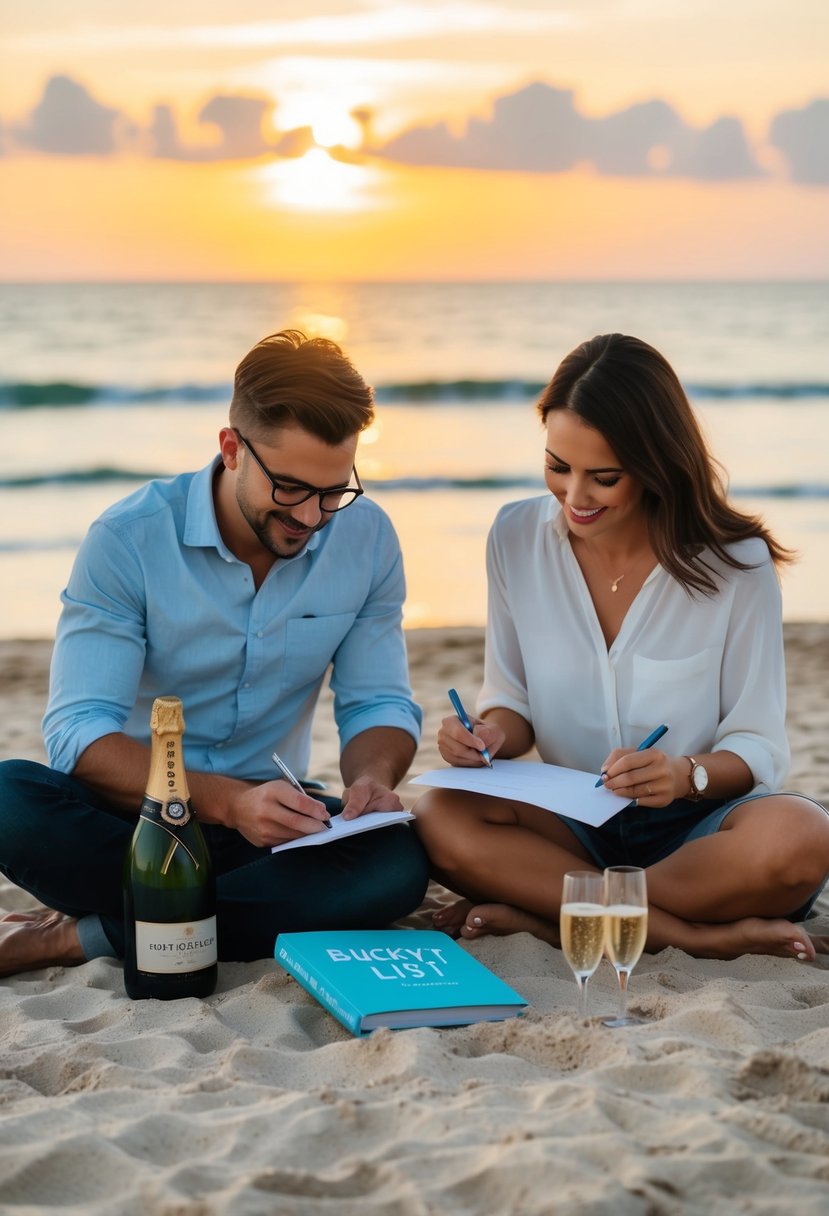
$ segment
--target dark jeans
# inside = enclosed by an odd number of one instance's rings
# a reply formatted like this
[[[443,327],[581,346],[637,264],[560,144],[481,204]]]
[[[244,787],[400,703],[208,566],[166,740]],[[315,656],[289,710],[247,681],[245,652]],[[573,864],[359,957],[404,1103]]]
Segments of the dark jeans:
[[[414,910],[422,901],[428,882],[428,863],[420,842],[406,823],[351,837],[339,843],[275,854],[249,843],[237,831],[214,825],[203,825],[216,870],[219,958],[242,961],[272,956],[276,934],[285,931],[383,927]],[[78,918],[98,913],[105,933],[119,958],[124,952],[122,876],[123,859],[137,820],[116,811],[83,783],[32,761],[13,760],[0,763],[0,872],[48,907]]]

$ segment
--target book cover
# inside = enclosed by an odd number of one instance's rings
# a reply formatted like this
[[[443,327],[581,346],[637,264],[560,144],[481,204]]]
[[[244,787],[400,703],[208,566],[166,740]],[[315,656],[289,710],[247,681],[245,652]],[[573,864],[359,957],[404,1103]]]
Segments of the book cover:
[[[382,1025],[394,1029],[418,1026],[447,1026],[499,1020],[520,1014],[528,1003],[489,969],[444,933],[428,930],[390,929],[382,930],[348,930],[282,933],[275,939],[275,960],[350,1031],[361,1036]]]

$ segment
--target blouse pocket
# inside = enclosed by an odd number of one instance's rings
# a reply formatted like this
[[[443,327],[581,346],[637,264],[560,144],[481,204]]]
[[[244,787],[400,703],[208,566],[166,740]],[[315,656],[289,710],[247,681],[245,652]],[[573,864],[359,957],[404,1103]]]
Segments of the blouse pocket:
[[[284,670],[288,686],[292,688],[301,687],[318,682],[323,676],[337,649],[348,633],[356,618],[356,613],[340,613],[321,616],[295,618],[287,621]]]
[[[686,724],[695,732],[713,733],[719,719],[719,649],[711,648],[681,659],[658,660],[639,655],[633,656],[632,683],[628,716],[631,724],[646,734],[660,723],[681,725]]]

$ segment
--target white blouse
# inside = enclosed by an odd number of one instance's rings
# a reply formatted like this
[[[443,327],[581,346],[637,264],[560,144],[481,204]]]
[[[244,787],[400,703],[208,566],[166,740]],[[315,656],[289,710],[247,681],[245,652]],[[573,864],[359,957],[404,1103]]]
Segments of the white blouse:
[[[484,682],[477,704],[479,713],[498,706],[514,710],[533,725],[538,752],[545,761],[594,773],[613,747],[635,747],[661,722],[670,728],[658,746],[674,756],[729,750],[741,757],[754,775],[754,793],[780,789],[791,757],[785,731],[786,693],[779,583],[765,543],[759,537],[737,543],[728,550],[754,568],[744,571],[733,569],[711,554],[705,554],[719,588],[713,597],[687,591],[659,565],[652,571],[628,611],[616,639],[608,650],[584,577],[574,555],[559,504],[550,494],[506,505],[499,512],[489,535],[487,557],[489,597]]]

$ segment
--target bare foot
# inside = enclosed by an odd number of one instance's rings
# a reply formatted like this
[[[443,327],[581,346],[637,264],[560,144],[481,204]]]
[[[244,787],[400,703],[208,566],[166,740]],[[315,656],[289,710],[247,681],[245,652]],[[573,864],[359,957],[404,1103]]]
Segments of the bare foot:
[[[510,905],[493,903],[472,905],[469,900],[461,900],[450,908],[443,909],[435,915],[435,926],[467,940],[471,940],[488,935],[507,935],[523,932],[527,932],[557,947],[561,944],[557,924]]]
[[[800,927],[784,919],[768,919],[756,917],[725,924],[696,923],[683,925],[690,932],[685,941],[650,942],[648,948],[656,952],[666,945],[675,945],[698,957],[730,959],[749,953],[766,954],[808,962],[814,961],[817,954],[829,954],[829,938],[809,935]],[[474,904],[462,898],[454,904],[440,909],[432,915],[434,926],[453,936],[471,940],[491,934],[498,935],[527,932],[556,947],[560,947],[560,936],[557,924],[513,906],[504,904]]]
[[[696,922],[691,926],[692,936],[691,942],[682,946],[698,957],[730,959],[746,954],[764,954],[813,962],[817,953],[829,953],[829,942],[824,938],[813,938],[800,927],[787,920],[752,917],[725,924],[712,924]]]
[[[468,914],[472,907],[471,901],[465,899],[460,899],[453,904],[444,906],[432,913],[432,920],[434,928],[442,931],[453,937],[457,937],[466,920]]]
[[[47,910],[9,913],[0,918],[0,977],[38,969],[51,965],[77,965],[86,961],[78,939],[76,919],[61,913]]]

